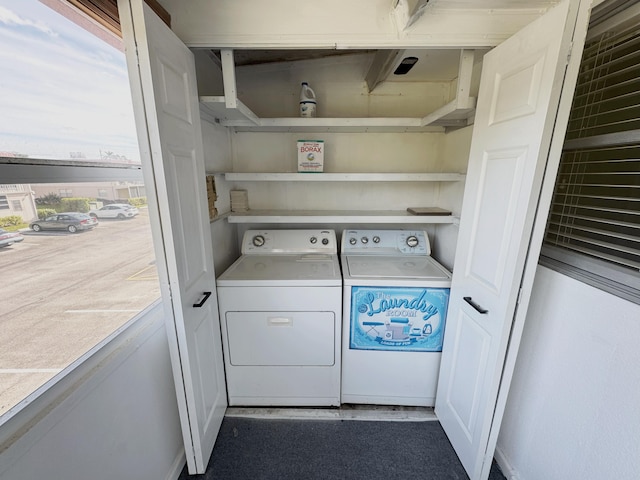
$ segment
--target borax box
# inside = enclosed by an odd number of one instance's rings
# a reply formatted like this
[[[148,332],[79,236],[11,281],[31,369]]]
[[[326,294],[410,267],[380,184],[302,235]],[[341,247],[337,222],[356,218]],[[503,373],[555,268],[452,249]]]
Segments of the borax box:
[[[323,172],[324,154],[324,141],[320,140],[298,140],[297,144],[298,156],[298,172]]]

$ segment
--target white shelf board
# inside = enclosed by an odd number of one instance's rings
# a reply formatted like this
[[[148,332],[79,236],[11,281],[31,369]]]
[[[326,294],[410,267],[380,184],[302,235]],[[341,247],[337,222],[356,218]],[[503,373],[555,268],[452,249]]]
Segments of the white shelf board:
[[[213,223],[220,221],[226,218],[228,218],[231,213],[232,212],[228,211],[224,213],[220,213],[214,218],[209,220],[210,224]]]
[[[248,172],[246,173],[236,172],[224,174],[226,181],[274,181],[287,182],[291,181],[314,182],[448,182],[461,181],[465,179],[465,175],[458,173],[262,173]]]
[[[233,121],[223,122],[223,125],[234,128],[239,131],[322,133],[323,132],[398,132],[402,133],[425,132],[440,133],[444,131],[443,127],[438,126],[424,125],[421,118],[379,117],[348,118],[326,117],[305,118],[293,117],[284,117],[282,118],[260,118],[258,126],[249,125],[244,122],[237,122]]]
[[[437,215],[431,216],[414,215],[404,211],[349,211],[327,210],[250,210],[246,212],[231,212],[228,218],[229,223],[283,223],[328,224],[332,223],[361,224],[430,224],[434,223],[445,224],[458,223],[459,219],[451,215]]]
[[[424,132],[441,133],[445,131],[443,126],[425,124],[424,118],[402,117],[386,117],[340,118],[333,117],[311,118],[290,117],[270,118],[259,118],[245,105],[238,99],[234,108],[228,108],[224,96],[200,96],[200,103],[201,109],[208,117],[218,119],[220,124],[238,131],[319,133],[326,132],[397,132],[401,133]]]

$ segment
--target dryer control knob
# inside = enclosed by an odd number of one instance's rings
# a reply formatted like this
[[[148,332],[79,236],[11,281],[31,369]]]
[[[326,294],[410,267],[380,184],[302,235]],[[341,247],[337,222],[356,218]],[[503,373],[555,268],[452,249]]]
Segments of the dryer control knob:
[[[352,238],[349,239],[349,242],[351,245],[355,245],[357,243],[357,239],[352,237]]]
[[[407,245],[412,248],[418,246],[419,242],[418,238],[414,235],[410,235],[412,236],[407,237],[406,242]]]
[[[316,244],[317,242],[317,238],[315,237],[311,237],[310,239],[310,243],[312,244]]]
[[[252,242],[254,246],[259,247],[263,246],[265,243],[265,238],[261,235],[257,235],[253,237]]]
[[[376,244],[380,243],[380,239],[381,240],[379,236],[374,236],[372,240]]]
[[[329,239],[325,238],[322,239],[322,244],[324,245],[328,245],[329,243]]]
[[[363,244],[367,244],[369,240],[368,241],[368,237],[363,237],[362,236],[361,241]]]

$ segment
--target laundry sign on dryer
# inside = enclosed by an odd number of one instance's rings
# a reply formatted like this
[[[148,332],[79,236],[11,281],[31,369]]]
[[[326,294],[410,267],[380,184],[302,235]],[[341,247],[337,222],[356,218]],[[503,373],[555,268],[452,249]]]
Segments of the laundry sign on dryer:
[[[362,287],[354,286],[351,290],[350,337],[350,349],[365,350],[438,352],[442,351],[446,315],[449,297],[449,288],[383,287]]]

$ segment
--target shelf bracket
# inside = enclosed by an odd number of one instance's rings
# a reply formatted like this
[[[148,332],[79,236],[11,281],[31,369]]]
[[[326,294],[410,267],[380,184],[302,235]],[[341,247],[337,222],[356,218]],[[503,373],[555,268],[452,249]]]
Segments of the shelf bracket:
[[[369,94],[375,89],[377,85],[383,81],[389,74],[396,60],[397,59],[404,55],[405,50],[378,50],[375,55],[371,65],[365,77],[365,81],[367,84]]]
[[[237,91],[235,71],[235,66],[233,50],[231,49],[220,49],[221,56],[224,92],[225,104],[226,109],[236,109],[238,106]]]
[[[463,49],[460,52],[459,67],[456,90],[456,97],[451,101],[425,117],[421,120],[421,125],[437,125],[446,127],[459,128],[472,124],[472,118],[476,103],[476,98],[470,96],[473,67],[475,54],[473,50]]]
[[[462,49],[460,53],[459,70],[458,75],[456,97],[456,101],[458,108],[464,109],[469,107],[470,92],[473,68],[474,60],[474,50]]]

